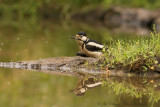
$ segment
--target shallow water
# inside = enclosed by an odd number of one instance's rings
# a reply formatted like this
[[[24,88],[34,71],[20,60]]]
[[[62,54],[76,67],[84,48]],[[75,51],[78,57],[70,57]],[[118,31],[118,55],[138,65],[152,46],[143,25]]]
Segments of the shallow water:
[[[148,102],[148,100],[147,96],[143,96],[141,99],[137,98],[133,98],[130,94],[124,94],[118,95],[114,92],[112,88],[110,88],[107,86],[98,86],[94,88],[88,89],[84,95],[82,96],[77,96],[69,90],[73,90],[76,86],[78,81],[78,79],[74,77],[64,76],[52,75],[41,72],[36,72],[24,70],[12,69],[1,68],[0,71],[0,93],[1,91],[0,98],[1,100],[0,105],[3,106],[7,107],[16,106],[27,106],[38,107],[36,106],[45,107],[50,107],[55,106],[60,107],[65,105],[65,107],[72,107],[76,106],[79,107],[83,106],[92,107],[90,106],[99,107],[106,107],[110,106],[117,107],[123,106],[132,107],[148,107],[152,105]],[[154,104],[155,107],[156,107],[160,104]]]
[[[73,107],[77,106],[80,107],[84,106],[89,107],[118,107],[122,106],[131,107],[148,107],[152,105],[148,101],[149,96],[143,96],[141,99],[133,97],[131,95],[123,93],[121,94],[116,94],[112,87],[104,86],[105,87],[100,86],[87,90],[84,96],[78,96],[68,90],[72,90],[77,86],[78,79],[74,77],[47,74],[47,73],[24,70],[14,69],[0,68],[0,100],[0,106],[4,107],[17,106],[27,106],[38,107],[36,106],[45,107]],[[74,35],[80,31],[84,31],[88,33],[89,37],[103,43],[109,44],[110,40],[116,40],[118,39],[131,40],[143,37],[139,35],[129,34],[114,34],[106,28],[97,26],[91,26],[86,24],[71,22],[59,22],[52,20],[49,21],[45,20],[36,22],[38,21],[30,20],[32,21],[25,21],[15,22],[11,23],[3,21],[0,25],[0,61],[3,62],[17,61],[32,60],[36,60],[44,58],[52,57],[71,56],[75,56],[75,54],[78,50],[77,44],[69,37]],[[156,107],[160,105],[160,103],[155,103],[154,106]]]

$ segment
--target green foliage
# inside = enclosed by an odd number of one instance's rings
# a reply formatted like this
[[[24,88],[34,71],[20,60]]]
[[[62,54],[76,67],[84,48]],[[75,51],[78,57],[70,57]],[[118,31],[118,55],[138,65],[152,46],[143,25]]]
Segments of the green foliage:
[[[160,1],[158,0],[133,0],[128,2],[128,0],[104,0],[103,3],[105,6],[109,6],[118,5],[128,7],[141,7],[151,9],[156,9],[160,7]]]
[[[58,12],[64,14],[68,13],[69,15],[70,11],[68,10],[74,10],[75,8],[83,6],[83,7],[90,4],[95,4],[100,2],[103,0],[93,0],[95,1],[87,0],[53,0],[55,1],[51,0],[11,0],[13,1],[7,0],[1,0],[0,3],[0,16],[3,16],[8,18],[12,17],[11,18],[16,16],[16,18],[32,17],[36,17],[40,15],[40,16],[45,13],[49,13],[51,16],[54,12]]]
[[[156,64],[156,57],[154,56],[159,56],[160,54],[160,38],[158,33],[154,32],[152,34],[151,32],[150,38],[147,40],[143,40],[143,39],[135,41],[130,41],[127,43],[126,43],[123,41],[122,40],[114,41],[110,44],[109,48],[105,53],[106,62],[109,66],[119,68],[126,67],[129,71],[132,70],[134,70],[132,71],[139,69],[137,70],[147,71],[148,69]]]
[[[8,18],[16,16],[20,18],[22,17],[31,16],[32,16],[32,17],[37,15],[37,11],[39,6],[43,3],[42,2],[38,2],[33,0],[13,0],[11,1],[7,0],[3,0],[1,1],[0,2],[0,12],[3,16]]]
[[[135,7],[142,7],[152,9],[156,9],[160,7],[160,1],[158,0],[139,0],[141,1],[135,0],[128,2],[128,0],[120,0],[122,1],[116,0],[10,0],[0,0],[0,16],[2,16],[6,18],[11,18],[16,16],[16,18],[33,17],[37,17],[42,15],[45,14],[54,15],[52,14],[58,13],[64,15],[68,15],[72,14],[72,12],[76,10],[81,11],[87,11],[87,9],[82,10],[84,9],[82,8],[88,7],[86,8],[91,7],[93,8],[97,6],[110,7],[115,6],[113,5]]]

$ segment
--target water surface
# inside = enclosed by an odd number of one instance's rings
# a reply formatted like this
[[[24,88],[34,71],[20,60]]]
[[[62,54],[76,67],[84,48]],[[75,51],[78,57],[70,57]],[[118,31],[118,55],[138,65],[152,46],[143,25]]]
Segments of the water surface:
[[[106,86],[100,86],[87,90],[84,96],[78,96],[73,93],[69,91],[75,88],[78,82],[78,78],[66,76],[53,75],[41,72],[37,72],[25,70],[14,69],[0,68],[0,102],[0,106],[5,107],[10,107],[15,106],[20,107],[24,106],[41,107],[76,107],[74,106],[80,107],[84,106],[89,107],[118,107],[122,106],[131,107],[148,107],[152,105],[148,101],[148,96],[143,96],[141,99],[132,97],[132,96],[126,94],[122,94],[118,95],[110,88]],[[120,39],[127,40],[134,40],[138,38],[142,38],[142,35],[128,34],[115,34],[107,28],[103,27],[95,26],[91,26],[86,24],[74,22],[60,22],[52,20],[47,20],[37,21],[31,20],[27,21],[23,20],[19,22],[13,22],[3,21],[0,25],[0,61],[3,62],[17,61],[32,60],[36,60],[44,58],[53,57],[70,56],[74,56],[78,49],[76,42],[69,38],[74,35],[80,31],[85,31],[90,36],[88,37],[109,45],[111,40],[116,40]],[[155,103],[154,105],[155,107],[160,105],[160,103]]]

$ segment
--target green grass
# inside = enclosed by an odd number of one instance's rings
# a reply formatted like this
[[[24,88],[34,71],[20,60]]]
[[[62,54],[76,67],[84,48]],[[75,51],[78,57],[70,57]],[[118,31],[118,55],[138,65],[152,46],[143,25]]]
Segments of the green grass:
[[[154,69],[155,65],[158,63],[156,59],[160,54],[160,39],[159,34],[154,31],[155,32],[151,32],[151,34],[149,38],[147,39],[141,39],[133,41],[128,41],[127,43],[122,40],[115,41],[111,42],[111,43],[107,51],[105,51],[105,62],[109,67],[113,67],[118,69],[125,68],[129,70],[127,71],[146,71]]]

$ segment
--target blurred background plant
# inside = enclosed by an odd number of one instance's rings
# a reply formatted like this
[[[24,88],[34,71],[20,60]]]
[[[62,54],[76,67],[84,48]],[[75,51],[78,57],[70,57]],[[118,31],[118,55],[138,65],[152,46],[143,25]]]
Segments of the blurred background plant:
[[[138,7],[150,9],[158,9],[160,6],[160,1],[158,0],[139,0],[141,1],[135,0],[128,2],[128,0],[119,0],[121,1],[113,0],[73,0],[11,0],[13,1],[7,0],[0,0],[0,17],[8,18],[8,19],[12,18],[17,20],[18,19],[32,17],[33,17],[35,21],[37,17],[52,16],[52,17],[58,15],[71,15],[72,13],[73,12],[77,10],[80,11],[86,11],[86,10],[97,6],[101,6],[105,8],[108,8],[113,6],[117,6],[134,7]]]

